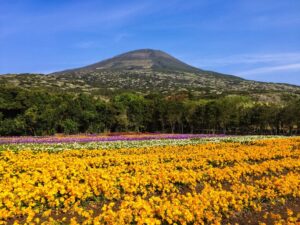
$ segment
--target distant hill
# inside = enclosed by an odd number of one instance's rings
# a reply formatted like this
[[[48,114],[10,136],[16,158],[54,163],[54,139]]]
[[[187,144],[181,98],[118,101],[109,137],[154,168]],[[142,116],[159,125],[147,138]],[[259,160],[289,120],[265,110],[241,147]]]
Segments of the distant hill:
[[[100,62],[80,68],[67,70],[46,75],[35,75],[26,74],[16,75],[4,75],[0,76],[0,84],[6,85],[19,86],[27,88],[45,88],[53,90],[68,91],[76,92],[80,91],[102,95],[108,95],[112,93],[126,90],[135,91],[146,94],[156,92],[167,94],[183,91],[188,91],[197,96],[221,95],[234,93],[245,94],[255,96],[276,96],[287,93],[291,93],[300,94],[300,87],[294,85],[249,81],[236,76],[223,74],[215,72],[203,70],[189,65],[160,50],[142,49],[128,52]]]

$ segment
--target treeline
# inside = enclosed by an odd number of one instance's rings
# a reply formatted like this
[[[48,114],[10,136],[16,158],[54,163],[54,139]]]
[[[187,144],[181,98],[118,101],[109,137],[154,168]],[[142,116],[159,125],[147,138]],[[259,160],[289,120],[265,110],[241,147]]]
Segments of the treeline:
[[[144,96],[132,93],[123,93],[115,96],[107,102],[91,95],[63,93],[49,93],[45,91],[32,91],[15,88],[1,88],[0,93],[0,135],[51,135],[57,133],[64,133],[68,134],[83,133],[118,132],[122,131],[155,132],[198,133],[250,134],[283,134],[290,135],[299,133],[300,125],[300,99],[294,99],[281,104],[275,104],[256,102],[245,96],[229,96],[211,100],[192,100],[188,97],[177,96],[168,98],[155,94]]]

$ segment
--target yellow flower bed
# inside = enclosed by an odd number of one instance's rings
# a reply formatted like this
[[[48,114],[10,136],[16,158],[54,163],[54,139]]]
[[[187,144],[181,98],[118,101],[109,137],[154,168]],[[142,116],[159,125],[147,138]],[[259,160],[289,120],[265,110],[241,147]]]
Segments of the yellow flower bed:
[[[0,152],[0,224],[52,224],[56,222],[63,224],[209,224],[233,223],[242,219],[255,214],[262,224],[272,221],[278,224],[294,224],[300,220],[299,210],[292,205],[300,202],[300,138],[281,139],[253,141],[248,143],[210,143],[198,145],[152,147],[112,150],[67,150],[54,153],[44,152],[36,152],[28,150],[18,152],[6,151]],[[278,209],[282,209],[278,214]]]

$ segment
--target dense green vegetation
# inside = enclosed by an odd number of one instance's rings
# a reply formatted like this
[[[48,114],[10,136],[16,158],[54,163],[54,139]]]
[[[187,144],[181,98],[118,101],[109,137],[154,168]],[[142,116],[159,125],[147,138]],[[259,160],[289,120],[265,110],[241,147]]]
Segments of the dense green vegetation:
[[[44,90],[29,90],[18,88],[6,88],[2,87],[0,91],[0,135],[49,135],[57,133],[90,133],[122,131],[174,132],[181,133],[214,133],[237,134],[294,134],[299,133],[300,121],[300,100],[296,98],[286,98],[285,103],[264,103],[255,101],[246,96],[232,95],[226,96],[215,99],[195,99],[191,96],[178,94],[174,96],[165,97],[158,94],[153,94],[144,96],[132,93],[123,93],[113,96],[108,102],[93,96],[80,93],[76,94],[66,93],[51,93]]]

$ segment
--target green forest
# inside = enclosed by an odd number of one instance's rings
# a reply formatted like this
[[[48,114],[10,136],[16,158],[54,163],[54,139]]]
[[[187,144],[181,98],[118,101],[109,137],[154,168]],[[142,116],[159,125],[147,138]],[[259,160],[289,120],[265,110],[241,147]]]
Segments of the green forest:
[[[179,94],[167,97],[157,94],[141,95],[129,92],[117,94],[107,101],[93,95],[78,93],[53,93],[42,90],[32,90],[17,88],[2,87],[0,91],[0,135],[52,135],[58,133],[72,134],[79,133],[124,132],[132,131],[139,132],[203,133],[242,134],[274,134],[291,135],[300,133],[300,99],[287,97],[283,103],[266,103],[254,101],[249,96],[235,95],[230,95],[212,99],[195,99],[191,96],[184,94]]]

